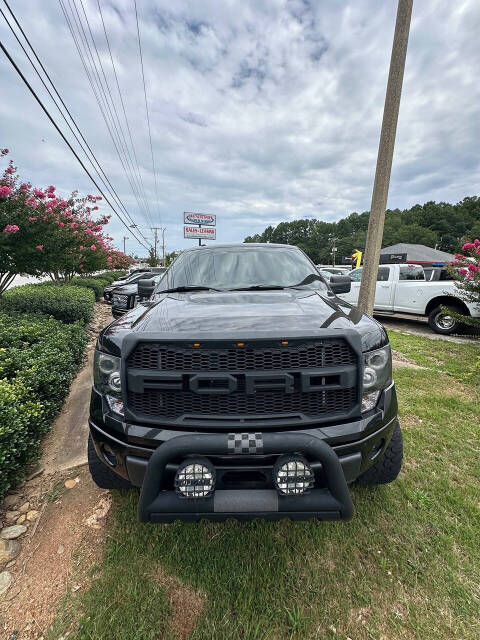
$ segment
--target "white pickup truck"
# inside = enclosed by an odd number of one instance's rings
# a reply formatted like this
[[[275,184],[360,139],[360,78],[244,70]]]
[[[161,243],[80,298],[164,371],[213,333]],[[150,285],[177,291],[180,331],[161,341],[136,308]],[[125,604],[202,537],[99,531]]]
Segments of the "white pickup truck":
[[[453,309],[463,314],[480,317],[480,308],[462,301],[455,286],[455,281],[426,281],[422,266],[413,264],[392,264],[388,265],[380,265],[378,270],[374,310],[379,312],[392,314],[399,313],[427,316],[429,325],[434,332],[444,334],[449,334],[459,331],[460,323],[441,307]],[[348,274],[352,281],[350,292],[338,296],[354,305],[357,304],[363,268],[361,267],[353,270]]]

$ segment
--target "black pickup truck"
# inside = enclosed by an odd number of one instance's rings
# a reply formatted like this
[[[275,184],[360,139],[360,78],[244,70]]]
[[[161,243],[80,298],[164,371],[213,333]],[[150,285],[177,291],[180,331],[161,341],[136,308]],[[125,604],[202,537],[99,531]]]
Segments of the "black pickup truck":
[[[96,346],[90,411],[89,466],[94,481],[102,488],[141,487],[138,509],[139,520],[156,522],[235,518],[349,519],[354,512],[348,484],[372,485],[394,481],[400,471],[403,453],[388,337],[380,324],[334,295],[350,289],[349,276],[333,276],[328,285],[302,250],[288,245],[244,244],[194,248],[181,253],[156,288],[150,300],[135,307],[101,332]]]

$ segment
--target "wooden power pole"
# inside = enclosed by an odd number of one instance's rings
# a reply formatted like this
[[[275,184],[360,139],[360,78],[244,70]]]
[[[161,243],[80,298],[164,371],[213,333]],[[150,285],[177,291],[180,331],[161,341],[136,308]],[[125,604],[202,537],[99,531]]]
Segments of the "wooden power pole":
[[[359,295],[358,307],[362,312],[371,314],[373,311],[376,287],[377,274],[380,256],[393,155],[405,64],[412,10],[413,0],[399,0],[396,21],[384,110],[370,212],[361,285]]]

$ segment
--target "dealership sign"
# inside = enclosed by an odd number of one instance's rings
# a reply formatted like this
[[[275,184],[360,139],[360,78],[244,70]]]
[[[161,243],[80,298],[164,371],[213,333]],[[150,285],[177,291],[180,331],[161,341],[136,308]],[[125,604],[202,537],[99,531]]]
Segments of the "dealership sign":
[[[210,227],[188,226],[184,226],[184,238],[192,238],[199,239],[204,238],[212,240],[216,240],[216,229]]]
[[[184,212],[184,225],[197,225],[216,226],[216,215],[207,214],[190,212]],[[186,237],[194,237],[192,236],[185,236]]]

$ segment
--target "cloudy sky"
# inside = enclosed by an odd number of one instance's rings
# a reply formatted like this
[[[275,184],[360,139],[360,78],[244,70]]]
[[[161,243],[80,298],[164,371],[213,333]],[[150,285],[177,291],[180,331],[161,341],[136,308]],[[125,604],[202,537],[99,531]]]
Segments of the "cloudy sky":
[[[330,221],[369,208],[396,11],[396,0],[245,0],[137,1],[138,7],[158,190],[157,200],[150,151],[137,38],[133,0],[100,0],[148,204],[139,206],[126,177],[91,88],[58,1],[18,0],[9,3],[129,212],[140,226],[165,225],[168,251],[193,244],[183,239],[183,210],[217,213],[217,238],[221,241],[242,241],[246,235],[262,231],[266,225],[308,216]],[[429,200],[456,201],[479,192],[480,86],[478,71],[480,64],[480,3],[466,0],[417,0],[414,6],[388,207],[406,207]],[[54,183],[65,194],[76,188],[85,193],[97,192],[4,57],[0,61],[0,146],[9,148],[22,176],[38,186]],[[96,0],[82,0],[126,138],[127,133]],[[60,123],[61,119],[1,17],[1,39]],[[111,229],[119,247],[126,232],[112,216]],[[63,0],[69,12],[76,5],[86,27],[80,0]],[[130,238],[126,251],[140,250]]]

